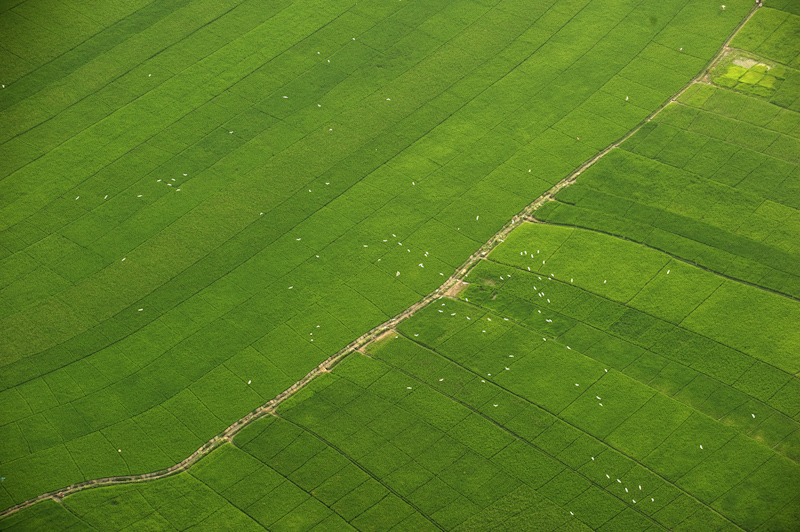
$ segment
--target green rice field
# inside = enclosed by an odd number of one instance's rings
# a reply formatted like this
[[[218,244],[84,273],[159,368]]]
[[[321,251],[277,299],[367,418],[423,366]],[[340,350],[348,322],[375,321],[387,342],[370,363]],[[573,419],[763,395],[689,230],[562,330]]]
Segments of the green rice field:
[[[792,0],[731,0],[725,7],[709,0],[166,0],[94,1],[11,0],[0,5],[0,229],[0,530],[541,531],[793,531],[800,522],[800,6]],[[308,383],[269,402],[335,355]],[[99,486],[56,492],[81,483],[113,477]],[[209,452],[192,454],[233,425]]]

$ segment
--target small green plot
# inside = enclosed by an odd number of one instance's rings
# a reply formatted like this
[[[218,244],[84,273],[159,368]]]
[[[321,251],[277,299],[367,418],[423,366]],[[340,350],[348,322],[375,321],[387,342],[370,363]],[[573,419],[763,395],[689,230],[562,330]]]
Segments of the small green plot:
[[[666,479],[674,481],[682,476],[723,446],[735,436],[735,432],[701,414],[692,413],[692,415],[667,437],[657,448],[644,458],[643,463],[647,466],[663,475]]]
[[[268,527],[286,515],[311,497],[304,491],[289,481],[284,481],[276,487],[264,497],[245,508],[246,512],[263,526]]]
[[[757,468],[773,456],[767,448],[744,436],[737,435],[696,467],[677,480],[677,485],[706,503],[711,503],[728,491],[734,486],[747,477]]]
[[[608,435],[634,412],[647,402],[655,394],[652,390],[641,384],[619,373],[613,371],[605,374],[590,386],[585,385],[584,391],[575,401],[561,413],[563,417],[584,430],[597,437],[604,438]]]
[[[651,452],[678,426],[689,417],[691,411],[679,403],[667,398],[660,394],[656,394],[640,409],[635,412],[606,438],[608,442],[632,457],[641,460]]]

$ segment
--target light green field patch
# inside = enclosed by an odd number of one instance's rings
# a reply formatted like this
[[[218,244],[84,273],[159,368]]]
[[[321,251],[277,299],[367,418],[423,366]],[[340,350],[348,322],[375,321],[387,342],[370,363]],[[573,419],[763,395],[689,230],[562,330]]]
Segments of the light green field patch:
[[[729,281],[724,284],[690,315],[681,322],[682,325],[726,344],[735,346],[754,357],[774,365],[787,372],[793,374],[800,371],[800,330],[795,325],[800,321],[800,306],[796,302],[777,295]]]
[[[670,260],[658,273],[630,302],[630,306],[651,314],[673,323],[679,323],[723,283],[724,279],[711,273],[677,260]]]

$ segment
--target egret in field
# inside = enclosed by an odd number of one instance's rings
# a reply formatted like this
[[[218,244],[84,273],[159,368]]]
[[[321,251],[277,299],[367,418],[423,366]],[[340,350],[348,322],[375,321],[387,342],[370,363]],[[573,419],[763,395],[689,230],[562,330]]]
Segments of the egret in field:
[[[701,445],[699,446],[702,451],[703,447],[703,446]]]
[[[252,381],[250,380],[249,379],[247,384],[250,385]]]

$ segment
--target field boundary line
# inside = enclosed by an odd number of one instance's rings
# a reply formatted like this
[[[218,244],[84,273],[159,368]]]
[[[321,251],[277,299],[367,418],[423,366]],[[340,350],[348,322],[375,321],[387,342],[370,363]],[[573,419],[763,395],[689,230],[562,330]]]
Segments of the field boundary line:
[[[637,132],[693,85],[701,80],[725,54],[732,40],[758,9],[756,4],[744,18],[705,67],[683,87],[625,135],[582,164],[574,171],[542,194],[509,221],[476,251],[438,288],[395,316],[367,332],[328,358],[301,379],[272,399],[243,417],[215,436],[184,460],[168,468],[144,474],[101,478],[73,484],[55,491],[46,493],[13,506],[0,512],[0,520],[48,498],[59,503],[67,496],[92,488],[135,483],[161,479],[184,472],[210,452],[226,443],[231,443],[236,434],[252,422],[269,415],[276,415],[276,410],[284,401],[303,388],[318,375],[329,372],[346,356],[363,348],[435,300],[443,298],[448,291],[459,284],[467,284],[464,279],[472,268],[500,243],[504,242],[509,233],[524,222],[538,221],[531,214],[548,202],[553,200],[556,193],[575,182],[582,173]]]

